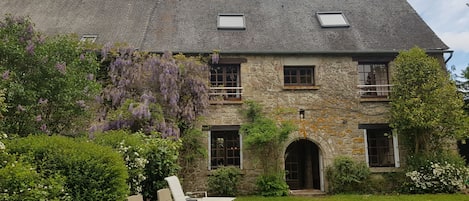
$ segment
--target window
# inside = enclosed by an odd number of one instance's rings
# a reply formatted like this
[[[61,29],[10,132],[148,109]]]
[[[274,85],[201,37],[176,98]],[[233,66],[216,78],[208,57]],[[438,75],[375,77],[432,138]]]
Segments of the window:
[[[211,99],[218,97],[222,97],[225,100],[241,100],[242,89],[240,79],[240,64],[218,64],[216,65],[212,65],[210,71]]]
[[[398,148],[397,135],[393,135],[391,129],[387,125],[375,124],[369,125],[359,125],[363,128],[365,128],[365,140],[367,161],[370,167],[399,167],[399,155]]]
[[[326,27],[324,28],[331,27],[349,27],[349,24],[342,12],[338,11],[335,11],[331,12],[317,12],[316,15],[320,23],[321,27]]]
[[[86,34],[82,36],[80,40],[82,42],[89,42],[94,43],[96,41],[97,37],[97,35],[90,34]]]
[[[388,67],[387,63],[359,63],[358,68],[359,79],[360,85],[359,85],[361,97],[388,97],[389,95],[390,89],[388,71]]]
[[[314,66],[285,66],[284,69],[284,85],[287,86],[312,86],[315,84],[314,79]]]
[[[245,19],[244,14],[219,14],[218,17],[218,29],[237,30],[243,30],[246,28],[245,23]]]
[[[239,126],[234,126],[230,128],[224,128],[212,130],[210,132],[210,140],[209,144],[210,144],[209,150],[210,156],[210,169],[215,169],[221,166],[232,166],[241,167],[241,141],[239,133]]]

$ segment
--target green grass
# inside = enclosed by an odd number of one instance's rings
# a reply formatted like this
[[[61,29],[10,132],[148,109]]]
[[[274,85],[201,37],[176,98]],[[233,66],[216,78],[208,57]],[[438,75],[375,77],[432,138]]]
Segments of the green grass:
[[[332,196],[312,197],[292,197],[294,196],[286,197],[260,197],[256,196],[244,197],[239,197],[234,200],[237,201],[469,201],[469,195],[459,194],[427,194],[423,195],[336,195]]]

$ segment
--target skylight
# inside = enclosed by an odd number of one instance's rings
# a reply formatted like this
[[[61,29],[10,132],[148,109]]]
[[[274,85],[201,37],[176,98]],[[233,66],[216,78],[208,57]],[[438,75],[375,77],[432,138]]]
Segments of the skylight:
[[[96,41],[97,37],[97,35],[93,34],[86,34],[82,36],[80,40],[82,42],[89,42],[94,43]]]
[[[321,25],[321,27],[349,27],[349,24],[345,17],[343,13],[339,11],[336,11],[332,12],[317,12],[316,15]]]
[[[237,30],[243,30],[246,28],[245,23],[245,19],[244,14],[219,14],[218,17],[218,25],[217,23],[218,29]]]

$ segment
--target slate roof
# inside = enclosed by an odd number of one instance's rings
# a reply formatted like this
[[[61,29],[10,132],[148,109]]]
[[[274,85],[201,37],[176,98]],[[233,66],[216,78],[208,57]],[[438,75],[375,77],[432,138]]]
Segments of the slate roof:
[[[425,23],[405,0],[0,0],[0,14],[29,15],[40,30],[50,34],[66,33],[89,34],[98,34],[97,43],[114,42],[126,42],[141,50],[156,52],[168,51],[188,53],[205,53],[217,49],[224,53],[300,53],[395,52],[417,46],[430,50],[442,51],[448,48]],[[351,25],[347,28],[321,28],[314,13],[323,11],[342,11]],[[217,17],[219,13],[243,13],[246,20],[246,30],[217,30]]]

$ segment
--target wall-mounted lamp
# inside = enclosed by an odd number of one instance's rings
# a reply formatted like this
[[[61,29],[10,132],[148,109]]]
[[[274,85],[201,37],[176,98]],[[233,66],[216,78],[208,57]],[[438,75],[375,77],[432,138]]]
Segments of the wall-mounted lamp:
[[[303,109],[299,109],[299,115],[300,119],[304,119],[305,117],[305,110]]]

